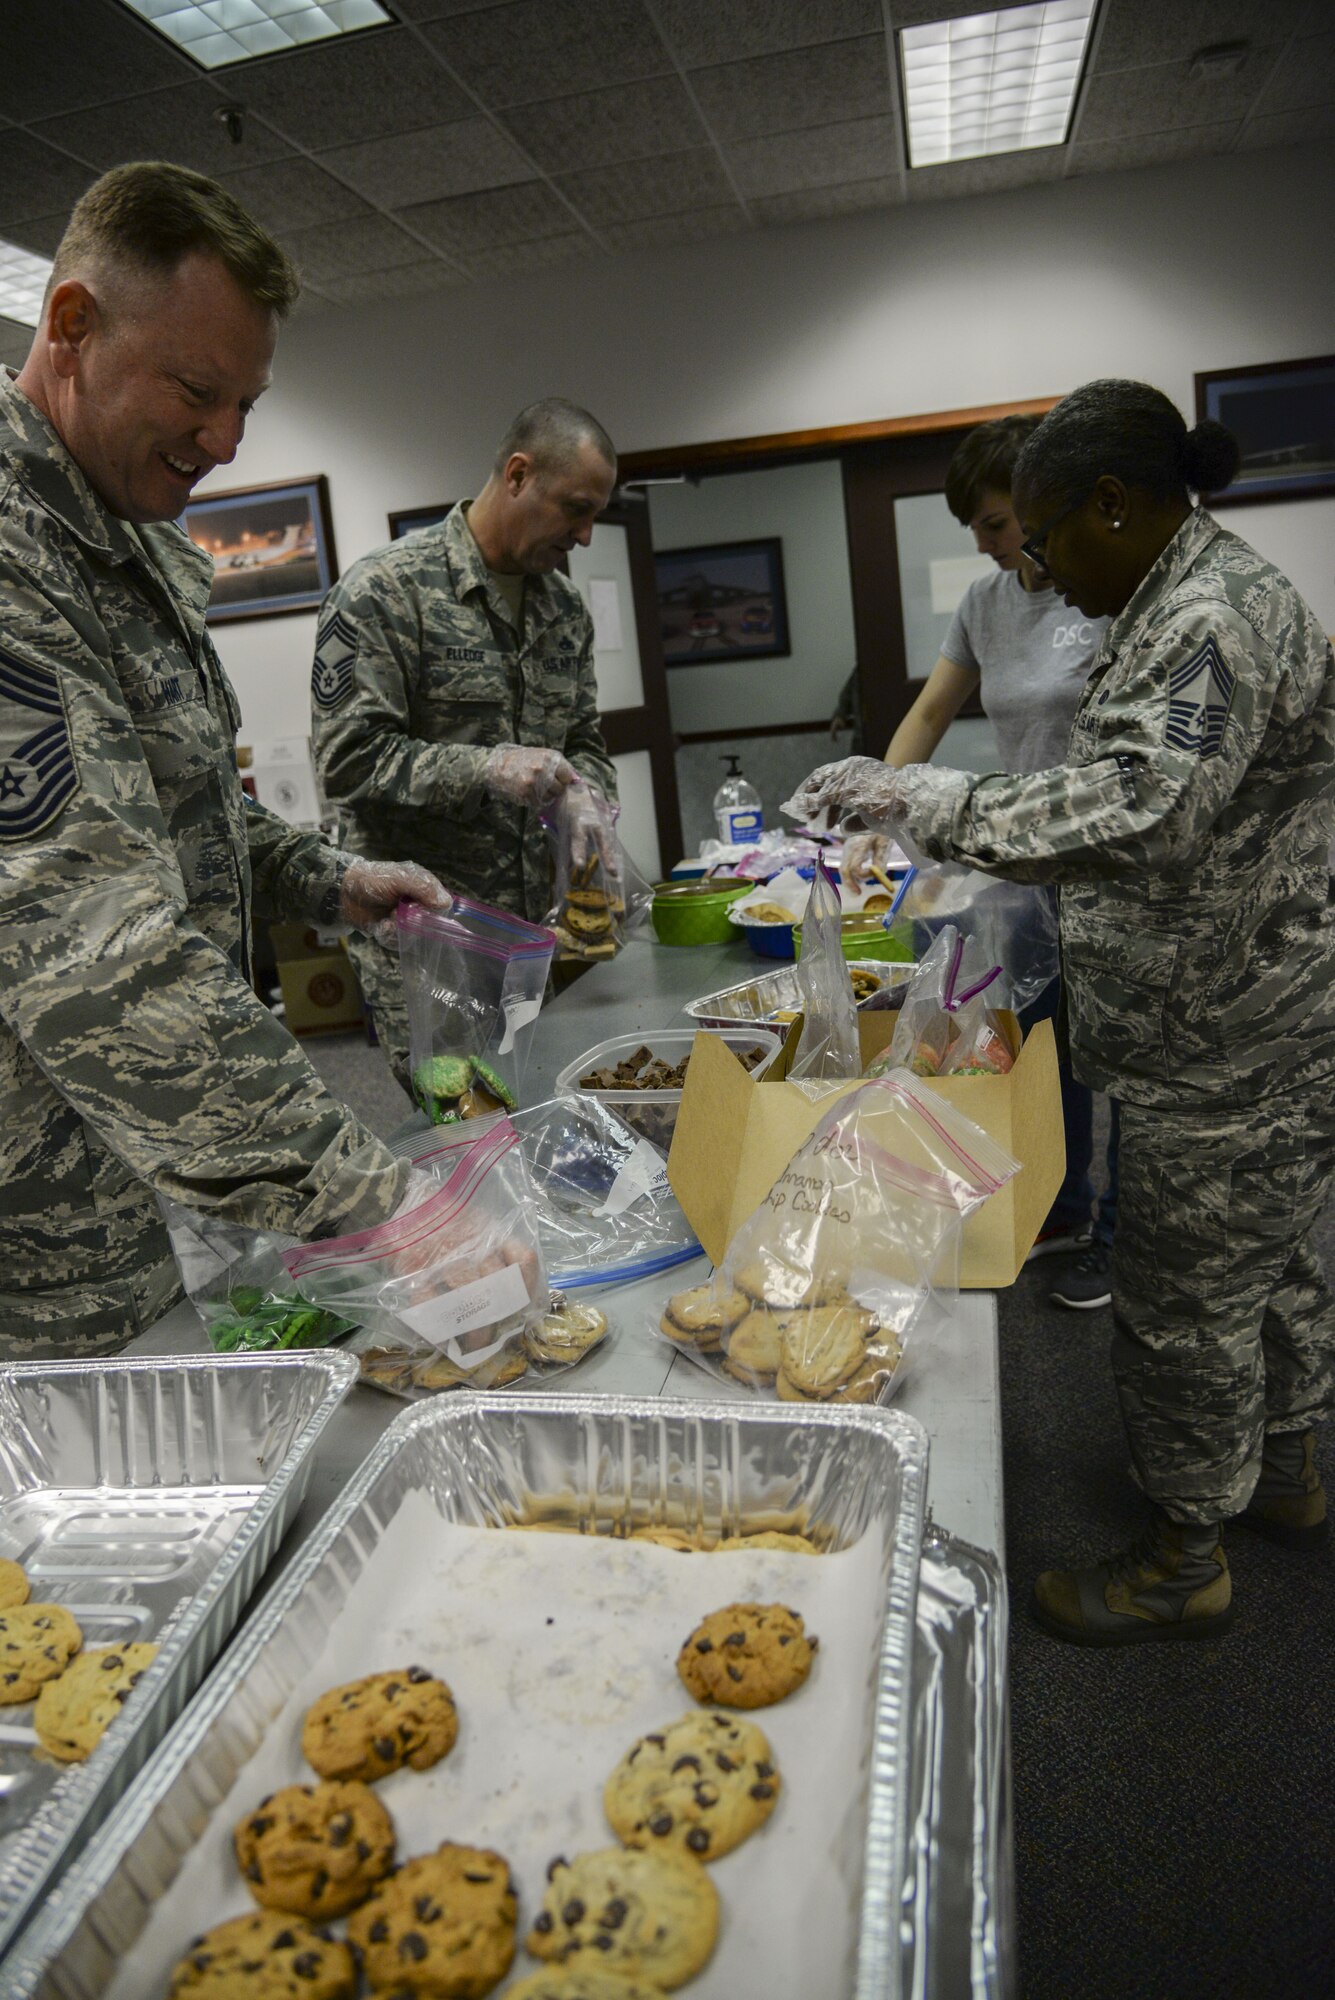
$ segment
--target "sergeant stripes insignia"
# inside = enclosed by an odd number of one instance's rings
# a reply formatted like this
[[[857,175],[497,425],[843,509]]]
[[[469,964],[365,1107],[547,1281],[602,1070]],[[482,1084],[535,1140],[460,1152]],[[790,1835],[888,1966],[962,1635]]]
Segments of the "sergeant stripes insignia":
[[[1164,739],[1175,748],[1207,758],[1219,754],[1232,702],[1236,678],[1222,658],[1214,639],[1210,636],[1193,655],[1170,673],[1168,684],[1168,714]]]
[[[80,782],[56,671],[0,649],[0,842],[13,842],[34,837],[58,817]],[[34,731],[33,720],[48,717]]]
[[[357,629],[337,608],[326,619],[319,631],[312,675],[312,698],[320,709],[330,711],[340,706],[352,691],[357,647]]]

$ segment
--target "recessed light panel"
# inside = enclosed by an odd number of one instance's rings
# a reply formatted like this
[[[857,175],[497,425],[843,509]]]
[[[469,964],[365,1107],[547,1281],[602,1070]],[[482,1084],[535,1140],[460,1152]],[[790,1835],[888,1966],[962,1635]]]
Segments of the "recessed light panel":
[[[0,239],[0,316],[35,328],[40,321],[41,304],[52,269],[52,261]]]
[[[294,49],[338,35],[392,22],[393,16],[376,0],[125,0],[131,9],[207,70]]]
[[[907,28],[899,33],[911,168],[1065,143],[1097,0],[1043,0],[1033,4]]]

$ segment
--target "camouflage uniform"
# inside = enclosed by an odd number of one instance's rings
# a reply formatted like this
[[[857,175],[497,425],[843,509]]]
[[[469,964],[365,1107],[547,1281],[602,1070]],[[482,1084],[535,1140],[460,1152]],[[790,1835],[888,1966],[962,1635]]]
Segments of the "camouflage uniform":
[[[1019,879],[1060,883],[1063,968],[1075,1073],[1122,1103],[1122,1203],[1114,1255],[1114,1366],[1136,1474],[1149,1496],[1182,1524],[1211,1522],[1243,1509],[1257,1480],[1263,1431],[1305,1430],[1335,1408],[1335,1310],[1311,1238],[1335,1171],[1335,947],[1327,859],[1335,811],[1335,661],[1314,615],[1275,567],[1198,508],[1188,518],[1106,635],[1073,725],[1068,766],[1019,778],[927,771],[912,778],[904,824],[928,852]]]
[[[313,744],[326,796],[340,808],[340,836],[359,853],[378,859],[418,861],[450,887],[539,922],[551,904],[551,865],[545,837],[532,810],[486,794],[481,773],[490,751],[502,742],[556,749],[609,797],[616,798],[615,776],[598,725],[591,618],[575,586],[561,573],[525,579],[522,637],[516,635],[507,606],[493,585],[460,505],[442,523],[414,533],[352,565],[326,597],[318,632],[312,682]],[[380,947],[359,939],[352,952],[384,1049],[401,1080],[407,1077],[407,1029],[396,959]]]
[[[324,1088],[295,1043],[250,990],[251,896],[271,915],[334,915],[345,856],[294,832],[241,793],[232,750],[238,708],[203,622],[212,566],[176,526],[137,528],[108,514],[41,414],[0,370],[0,1017],[0,1353],[31,1358],[112,1351],[178,1299],[177,1277],[153,1189],[244,1222],[309,1238],[381,1219],[396,1206],[405,1172]]]

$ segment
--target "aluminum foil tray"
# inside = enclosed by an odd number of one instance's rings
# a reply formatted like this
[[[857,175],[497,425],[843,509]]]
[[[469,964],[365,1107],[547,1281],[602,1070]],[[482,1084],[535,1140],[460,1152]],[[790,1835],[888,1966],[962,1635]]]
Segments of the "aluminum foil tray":
[[[689,1003],[683,1011],[702,1027],[727,1028],[741,1024],[772,1025],[776,1012],[801,1010],[804,1004],[795,964],[785,964],[773,971]],[[879,990],[891,991],[908,983],[917,966],[893,961],[852,960],[849,967],[875,975]]]
[[[211,1676],[135,1786],[65,1878],[58,1897],[30,1927],[5,1969],[5,2000],[90,2000],[104,1990],[195,1842],[202,1837],[240,1767],[263,1745],[266,1729],[298,1681],[321,1658],[330,1622],[406,1496],[422,1492],[445,1520],[496,1526],[539,1515],[612,1535],[643,1524],[682,1527],[709,1541],[759,1526],[805,1526],[821,1542],[841,1548],[872,1532],[881,1537],[886,1588],[880,1666],[866,1772],[865,1869],[855,2000],[898,2000],[902,1992],[901,1893],[909,1834],[909,1690],[928,1449],[922,1426],[900,1412],[870,1408],[804,1411],[798,1423],[779,1405],[510,1393],[407,1410],[395,1421]]]
[[[0,1708],[0,1951],[8,1944],[82,1842],[105,1819],[174,1722],[228,1635],[299,1505],[310,1477],[312,1447],[358,1376],[354,1358],[324,1351],[279,1356],[155,1358],[23,1363],[0,1367],[0,1553],[24,1564],[34,1601],[59,1601],[75,1615],[89,1646],[155,1640],[160,1650],[113,1728],[85,1763],[61,1767],[34,1756],[30,1705]]]
[[[1006,1771],[1006,1693],[1007,1598],[1004,1578],[994,1558],[931,1527],[923,1540],[914,1644],[910,1839],[903,1895],[903,2000],[1005,2000],[1015,1989]]]

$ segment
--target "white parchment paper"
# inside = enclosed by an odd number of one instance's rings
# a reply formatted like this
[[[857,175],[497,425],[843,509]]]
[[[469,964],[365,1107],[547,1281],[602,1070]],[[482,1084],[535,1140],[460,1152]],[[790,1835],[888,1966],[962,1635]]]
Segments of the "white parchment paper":
[[[254,1908],[236,1869],[230,1832],[240,1818],[280,1785],[313,1779],[299,1752],[303,1713],[323,1690],[368,1673],[420,1664],[446,1679],[459,1706],[460,1738],[449,1756],[428,1772],[396,1772],[376,1785],[398,1831],[398,1859],[422,1854],[448,1839],[496,1849],[508,1859],[520,1894],[519,1950],[512,1978],[535,1969],[521,1942],[540,1905],[551,1858],[617,1844],[601,1812],[602,1784],[637,1736],[674,1721],[695,1706],[674,1669],[678,1647],[704,1614],[735,1601],[782,1602],[798,1610],[821,1644],[807,1683],[784,1703],[745,1714],[768,1736],[783,1783],[779,1805],[762,1830],[710,1867],[721,1901],[720,1941],[708,1967],[687,1989],[694,2000],[820,1995],[831,2000],[851,1992],[856,1958],[869,1753],[883,1619],[885,1550],[877,1527],[850,1550],[817,1557],[760,1550],[685,1555],[644,1542],[554,1533],[504,1532],[444,1523],[424,1494],[409,1494],[332,1624],[320,1659],[295,1687],[259,1752],[241,1770],[110,1988],[110,2000],[141,2000],[164,1991],[171,1967],[201,1929]]]

